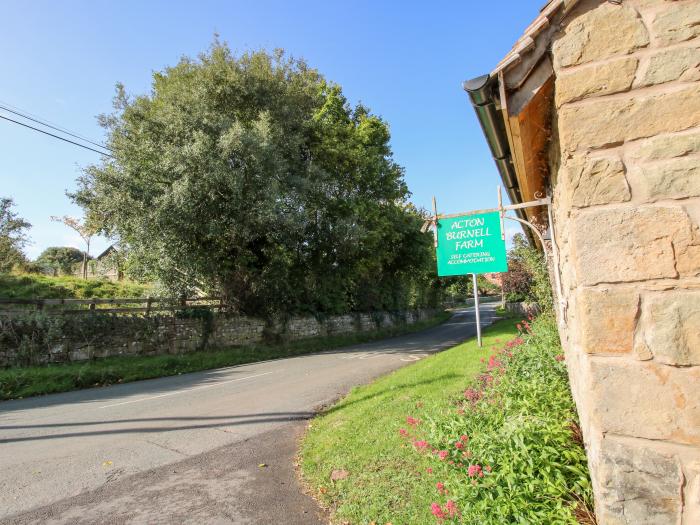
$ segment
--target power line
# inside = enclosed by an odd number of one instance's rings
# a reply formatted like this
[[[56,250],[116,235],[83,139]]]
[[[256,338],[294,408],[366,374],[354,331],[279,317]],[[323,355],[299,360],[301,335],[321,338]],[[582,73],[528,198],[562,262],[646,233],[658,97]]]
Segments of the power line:
[[[98,154],[112,158],[116,158],[114,156],[108,153],[104,152],[65,138],[34,127],[29,125],[9,118],[2,115],[0,115],[0,118],[22,126],[47,135],[52,137],[72,144],[91,151],[98,153]]]
[[[37,123],[41,125],[68,135],[107,150],[111,151],[108,147],[79,135],[68,130],[38,119],[14,109],[5,106],[0,103],[0,109],[1,109],[19,116],[26,119]]]

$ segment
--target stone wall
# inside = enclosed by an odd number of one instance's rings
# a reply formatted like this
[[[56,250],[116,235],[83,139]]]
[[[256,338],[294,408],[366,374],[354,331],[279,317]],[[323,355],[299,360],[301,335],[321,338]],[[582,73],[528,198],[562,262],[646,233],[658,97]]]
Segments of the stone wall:
[[[371,314],[353,314],[332,316],[320,321],[314,317],[296,317],[284,322],[267,323],[259,319],[218,314],[201,311],[195,317],[161,316],[145,316],[75,315],[69,318],[52,317],[40,317],[40,323],[29,326],[23,319],[0,318],[3,335],[0,339],[0,366],[11,366],[21,364],[39,364],[80,361],[111,356],[177,354],[207,349],[252,344],[265,342],[298,340],[303,338],[363,332],[411,324],[434,317],[439,310],[424,309],[397,313],[379,312]],[[17,345],[17,339],[6,334],[26,334],[23,344]]]
[[[567,17],[551,48],[556,77],[552,167],[556,234],[561,252],[561,274],[567,313],[559,320],[573,392],[579,411],[589,456],[600,524],[700,524],[700,229],[700,1],[628,0],[621,2],[582,1]]]

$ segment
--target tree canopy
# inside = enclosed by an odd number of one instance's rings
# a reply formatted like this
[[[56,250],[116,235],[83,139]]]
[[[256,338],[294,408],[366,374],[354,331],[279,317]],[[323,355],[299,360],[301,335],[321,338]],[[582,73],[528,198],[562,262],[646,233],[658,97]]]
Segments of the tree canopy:
[[[222,295],[235,310],[252,315],[305,312],[334,313],[355,310],[392,309],[428,303],[434,290],[431,236],[419,232],[422,216],[409,202],[402,169],[392,158],[388,125],[362,105],[350,106],[339,87],[300,60],[289,58],[281,51],[233,54],[226,45],[215,41],[210,50],[196,59],[184,58],[175,66],[154,74],[151,93],[130,98],[121,84],[117,88],[114,113],[100,118],[115,158],[86,168],[73,199],[85,208],[88,220],[128,248],[130,272],[163,283],[171,292],[186,293],[194,289]]]
[[[84,253],[79,249],[72,247],[49,247],[44,250],[37,258],[34,262],[38,267],[44,270],[49,270],[54,273],[71,274],[73,265],[83,261],[84,257]]]
[[[28,242],[26,230],[31,227],[31,224],[17,215],[12,209],[14,202],[11,198],[0,198],[0,272],[6,272],[12,269],[13,265],[22,263],[26,260],[22,250]]]

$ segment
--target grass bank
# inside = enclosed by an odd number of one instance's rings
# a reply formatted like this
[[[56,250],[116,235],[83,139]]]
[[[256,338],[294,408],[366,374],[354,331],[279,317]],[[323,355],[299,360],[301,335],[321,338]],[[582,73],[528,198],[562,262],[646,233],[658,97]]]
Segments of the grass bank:
[[[502,320],[485,331],[483,350],[473,340],[393,373],[369,385],[354,389],[346,398],[313,421],[301,446],[300,457],[303,478],[322,504],[332,509],[335,523],[418,524],[449,523],[489,524],[520,523],[586,523],[591,497],[585,454],[577,435],[576,417],[555,326],[551,318],[533,322],[532,334],[519,336],[515,320]]]
[[[111,357],[82,363],[59,364],[0,370],[0,399],[6,400],[134,381],[181,374],[185,373],[293,356],[332,349],[419,331],[445,322],[452,315],[447,312],[442,312],[432,318],[414,324],[373,331],[305,339],[277,345],[251,345],[211,351],[202,351],[179,355]]]
[[[134,298],[147,296],[150,288],[144,285],[127,281],[116,282],[105,279],[85,279],[69,276],[58,276],[54,277],[40,274],[1,274],[0,279],[0,298],[13,299],[28,299],[45,298],[49,299],[66,298],[88,299],[95,298]]]

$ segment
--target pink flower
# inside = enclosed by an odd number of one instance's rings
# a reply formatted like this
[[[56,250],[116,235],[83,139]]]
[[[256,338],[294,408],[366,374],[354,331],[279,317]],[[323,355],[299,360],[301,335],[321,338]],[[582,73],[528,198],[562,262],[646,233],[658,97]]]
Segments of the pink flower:
[[[440,482],[438,482],[437,484],[436,482],[436,487],[438,491],[438,492],[442,494],[445,489],[444,483]]]
[[[467,442],[469,438],[466,434],[462,434],[459,439],[463,442]]]
[[[472,388],[469,388],[464,391],[464,397],[471,402],[474,403],[479,400],[481,396],[480,392]]]
[[[447,450],[442,450],[438,452],[438,455],[441,461],[442,459],[443,461],[448,457],[449,453]]]
[[[457,441],[455,444],[455,448],[459,449],[463,449],[464,448],[464,444],[460,441]]]
[[[405,429],[401,428],[400,430],[399,428],[399,434],[403,437],[408,437],[408,431]]]
[[[491,472],[492,471],[492,467],[487,465],[487,466],[484,467],[487,472]]]
[[[483,476],[482,467],[479,465],[475,464],[468,466],[468,476],[471,477],[479,476]]]
[[[410,426],[415,426],[421,423],[420,419],[417,419],[410,416],[409,415],[406,419],[407,424],[412,425]]]
[[[559,354],[555,356],[555,360],[559,362],[564,361],[565,357],[563,354]]]
[[[431,506],[431,511],[434,516],[439,520],[443,520],[446,516],[441,506],[437,503],[432,503]]]
[[[423,440],[418,440],[420,441],[414,441],[413,446],[418,450],[424,450],[428,447],[428,443],[427,442]]]
[[[522,325],[518,323],[516,326],[517,329],[520,333],[522,330]]]
[[[497,360],[495,356],[491,355],[489,359],[488,365],[488,369],[499,368],[502,366],[501,362]]]
[[[433,469],[429,467],[426,469],[426,473],[428,474],[432,474],[433,473]]]
[[[448,512],[450,517],[454,517],[457,514],[459,514],[459,511],[456,505],[453,500],[448,500],[445,507],[446,511]]]

